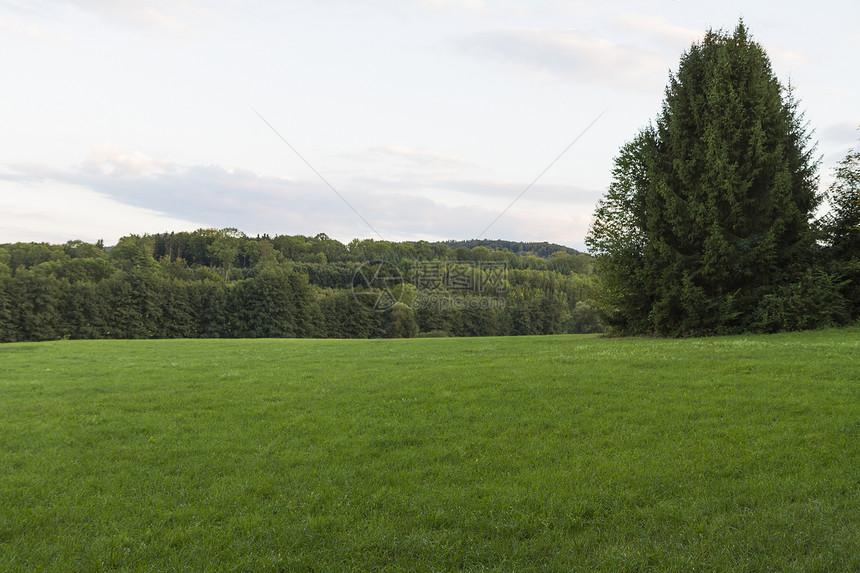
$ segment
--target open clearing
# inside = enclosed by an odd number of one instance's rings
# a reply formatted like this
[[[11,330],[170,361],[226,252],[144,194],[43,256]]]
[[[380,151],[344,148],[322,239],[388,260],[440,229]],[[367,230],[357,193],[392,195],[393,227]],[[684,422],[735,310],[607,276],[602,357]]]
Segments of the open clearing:
[[[325,340],[207,340],[81,341],[0,345],[0,561],[4,570],[110,570],[313,571],[366,570],[597,571],[859,571],[860,560],[860,331],[852,329],[790,334],[679,340],[605,339],[591,336],[347,341]]]

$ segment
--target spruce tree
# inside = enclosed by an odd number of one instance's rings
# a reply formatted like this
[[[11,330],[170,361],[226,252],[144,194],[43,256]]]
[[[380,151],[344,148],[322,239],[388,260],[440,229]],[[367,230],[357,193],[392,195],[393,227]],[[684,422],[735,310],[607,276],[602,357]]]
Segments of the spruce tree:
[[[842,281],[842,293],[846,301],[849,316],[854,319],[860,317],[860,146],[848,152],[834,172],[836,179],[828,189],[829,201],[832,209],[829,217],[825,224],[826,240],[825,258],[828,263],[829,270]]]
[[[742,21],[731,35],[711,30],[682,57],[678,71],[669,79],[662,111],[655,123],[620,151],[608,195],[599,203],[587,242],[603,276],[610,321],[621,331],[670,335],[707,334],[748,329],[760,300],[780,287],[797,280],[808,266],[814,242],[809,221],[821,198],[817,192],[816,165],[802,118],[790,89],[783,88],[773,73],[764,49],[751,39]]]

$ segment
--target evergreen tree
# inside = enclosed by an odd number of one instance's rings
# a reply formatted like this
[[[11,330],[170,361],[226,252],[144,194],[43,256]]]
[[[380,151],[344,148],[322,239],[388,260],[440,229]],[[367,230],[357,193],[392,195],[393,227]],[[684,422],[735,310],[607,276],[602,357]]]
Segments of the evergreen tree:
[[[860,316],[860,148],[848,152],[835,171],[836,179],[828,190],[829,200],[832,210],[830,218],[826,225],[826,252],[829,268],[835,275],[845,280],[842,291],[847,303],[848,314],[853,318]]]
[[[14,330],[14,341],[42,341],[58,339],[62,333],[62,323],[60,306],[63,295],[61,282],[54,277],[41,273],[36,270],[27,270],[21,269],[15,273],[9,285],[9,293],[13,303],[12,322]]]
[[[231,291],[233,286],[220,281],[208,280],[203,280],[194,283],[191,299],[194,306],[194,313],[198,318],[198,336],[204,338],[230,338],[236,335],[231,328],[231,313],[233,309]]]
[[[97,283],[85,281],[76,281],[67,285],[62,303],[62,312],[63,334],[73,339],[95,339],[104,338],[107,330],[106,319],[111,313],[98,293]]]
[[[275,270],[264,272],[252,279],[247,279],[239,284],[234,291],[237,311],[236,335],[240,337],[256,338],[297,337],[296,314],[297,310],[291,298],[288,272]]]
[[[747,330],[758,304],[781,286],[800,280],[809,264],[815,242],[809,220],[822,197],[816,192],[816,164],[802,118],[790,90],[785,90],[774,76],[763,48],[751,39],[742,21],[731,35],[711,30],[683,56],[677,73],[670,78],[662,111],[656,122],[623,148],[615,163],[613,184],[595,211],[595,220],[587,240],[604,282],[603,299],[608,321],[621,331],[670,335],[703,334]]]
[[[192,338],[198,336],[200,320],[195,311],[193,300],[194,293],[192,283],[176,280],[167,280],[162,283],[161,296],[162,303],[160,327],[156,338]]]
[[[0,342],[12,342],[16,340],[16,333],[14,311],[13,283],[11,270],[5,262],[0,261]]]
[[[325,336],[329,338],[358,338],[363,339],[368,338],[372,335],[374,328],[373,313],[357,301],[350,290],[337,289],[326,292],[319,304],[323,316]]]

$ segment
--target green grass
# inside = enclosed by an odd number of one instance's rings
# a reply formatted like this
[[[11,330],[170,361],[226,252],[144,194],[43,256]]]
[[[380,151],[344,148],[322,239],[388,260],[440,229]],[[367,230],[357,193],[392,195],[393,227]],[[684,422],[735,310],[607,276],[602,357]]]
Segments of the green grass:
[[[82,341],[0,345],[0,566],[3,570],[276,571],[859,571],[860,557],[860,334],[854,329],[795,334],[684,340],[607,339],[585,336],[364,341],[304,340]]]

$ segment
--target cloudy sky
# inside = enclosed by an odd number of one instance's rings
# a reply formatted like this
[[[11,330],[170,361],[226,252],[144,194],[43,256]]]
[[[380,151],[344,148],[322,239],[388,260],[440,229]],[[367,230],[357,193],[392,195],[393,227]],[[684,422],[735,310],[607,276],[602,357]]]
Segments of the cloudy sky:
[[[235,227],[249,234],[326,234],[345,242],[357,237],[393,240],[495,238],[528,241],[551,241],[582,249],[593,207],[609,183],[613,157],[621,145],[658,114],[668,76],[685,50],[709,28],[732,30],[741,16],[770,56],[777,77],[794,85],[819,145],[822,186],[830,183],[833,165],[860,141],[860,27],[860,3],[854,0],[720,2],[663,1],[325,0],[252,1],[208,0],[0,0],[0,59],[4,76],[0,93],[0,242],[86,240],[113,243],[123,234]]]

